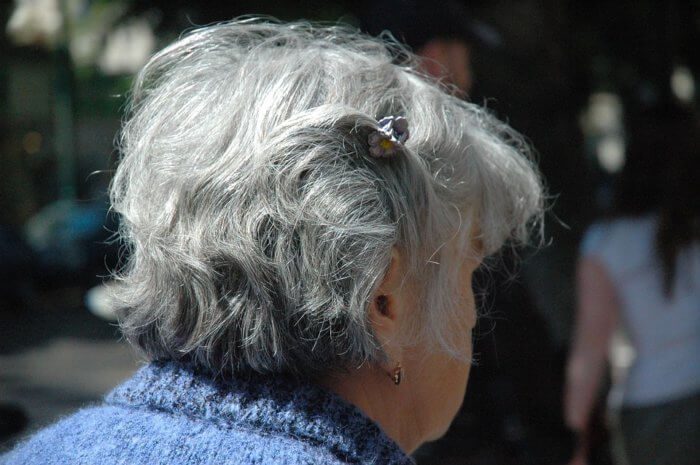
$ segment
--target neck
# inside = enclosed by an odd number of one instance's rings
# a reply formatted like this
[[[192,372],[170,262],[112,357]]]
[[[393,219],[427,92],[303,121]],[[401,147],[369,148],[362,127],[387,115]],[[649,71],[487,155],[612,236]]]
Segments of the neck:
[[[411,399],[406,382],[396,386],[388,375],[382,368],[374,366],[364,366],[357,369],[333,375],[323,380],[322,385],[357,407],[372,420],[379,425],[386,434],[397,443],[405,453],[409,454],[416,450],[423,441],[417,418],[415,414],[416,410],[411,404]]]

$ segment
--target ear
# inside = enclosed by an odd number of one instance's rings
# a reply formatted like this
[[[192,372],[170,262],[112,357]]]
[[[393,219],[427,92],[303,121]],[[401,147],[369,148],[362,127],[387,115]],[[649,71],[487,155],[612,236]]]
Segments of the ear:
[[[380,343],[384,346],[395,345],[398,341],[399,331],[407,312],[410,303],[403,282],[406,272],[404,260],[396,247],[393,247],[391,255],[391,263],[381,282],[372,295],[369,307],[369,317],[372,328]]]

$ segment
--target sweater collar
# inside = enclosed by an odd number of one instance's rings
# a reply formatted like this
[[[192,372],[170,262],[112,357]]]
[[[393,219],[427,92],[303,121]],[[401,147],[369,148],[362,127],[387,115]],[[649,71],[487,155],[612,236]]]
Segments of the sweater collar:
[[[310,383],[304,383],[285,376],[265,376],[257,374],[238,375],[234,380],[219,381],[198,372],[191,366],[176,362],[154,362],[140,369],[135,375],[108,395],[106,399],[107,403],[164,411],[198,417],[226,426],[303,439],[329,450],[341,459],[352,463],[409,464],[414,463],[381,429],[358,409],[336,395]]]

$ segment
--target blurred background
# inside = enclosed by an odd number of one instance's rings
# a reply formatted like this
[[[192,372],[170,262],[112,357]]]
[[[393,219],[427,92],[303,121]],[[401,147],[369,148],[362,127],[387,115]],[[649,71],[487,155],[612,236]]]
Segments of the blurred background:
[[[696,77],[700,71],[700,1],[617,0],[613,1],[494,0],[450,2],[327,0],[300,1],[282,0],[194,1],[18,0],[0,3],[0,337],[0,452],[28,433],[100,397],[136,369],[141,361],[122,341],[103,296],[109,269],[117,264],[120,246],[113,241],[118,219],[110,216],[106,191],[116,159],[114,145],[131,80],[150,55],[191,28],[245,14],[267,14],[284,20],[301,19],[345,22],[375,34],[387,29],[426,59],[424,70],[454,85],[456,94],[489,108],[530,139],[552,196],[546,223],[547,245],[517,258],[508,253],[499,258],[496,269],[476,279],[484,314],[477,332],[477,359],[464,406],[447,437],[416,452],[420,464],[566,464],[581,440],[565,425],[562,401],[577,306],[575,275],[581,240],[590,225],[615,213],[619,181],[635,155],[630,150],[634,119],[671,112],[692,119],[697,105]],[[624,463],[616,454],[613,409],[606,408],[607,387],[614,379],[604,376],[585,433],[591,464]],[[669,151],[636,171],[636,198],[651,209],[653,195],[673,181],[661,174],[673,157],[673,143],[684,135],[667,139]],[[624,369],[635,357],[629,344],[615,342],[610,360],[614,370]],[[683,199],[697,206],[697,197]]]

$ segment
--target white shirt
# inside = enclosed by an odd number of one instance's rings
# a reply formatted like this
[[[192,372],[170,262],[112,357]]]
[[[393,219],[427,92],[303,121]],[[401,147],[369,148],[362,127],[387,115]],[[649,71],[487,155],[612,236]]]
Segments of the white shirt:
[[[627,333],[636,352],[636,357],[624,382],[623,391],[623,404],[629,406],[650,405],[679,398],[700,391],[700,244],[696,243],[682,251],[678,256],[673,291],[670,298],[665,295],[663,283],[663,269],[655,250],[655,239],[657,224],[656,216],[650,215],[645,217],[622,219],[593,225],[586,233],[581,250],[582,255],[597,258],[605,267],[616,288],[620,309],[621,322]]]

